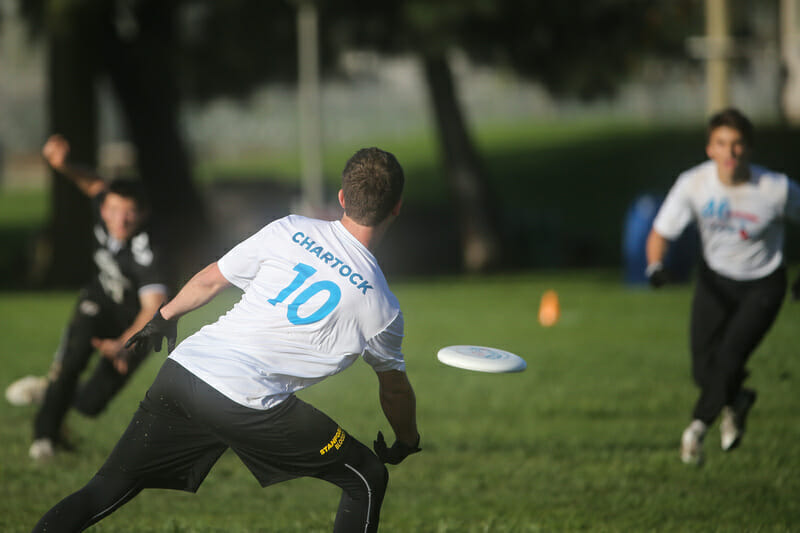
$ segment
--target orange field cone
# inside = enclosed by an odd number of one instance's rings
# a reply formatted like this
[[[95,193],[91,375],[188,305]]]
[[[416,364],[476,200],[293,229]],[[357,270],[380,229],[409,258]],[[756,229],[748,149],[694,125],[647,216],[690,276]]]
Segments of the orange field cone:
[[[545,327],[549,327],[556,324],[560,316],[560,308],[558,294],[553,290],[546,290],[542,296],[539,311],[538,318],[541,325]]]

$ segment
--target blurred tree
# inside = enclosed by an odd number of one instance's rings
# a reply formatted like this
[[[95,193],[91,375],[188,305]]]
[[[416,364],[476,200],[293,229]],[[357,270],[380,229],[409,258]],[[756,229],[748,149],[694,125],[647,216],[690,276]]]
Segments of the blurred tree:
[[[462,262],[467,271],[483,271],[503,261],[502,241],[497,219],[497,205],[478,151],[469,133],[468,121],[458,97],[457,85],[448,58],[455,49],[464,51],[474,62],[509,68],[523,76],[540,82],[555,95],[589,99],[610,96],[633,68],[646,57],[683,57],[687,22],[698,12],[697,0],[574,0],[570,2],[539,2],[527,0],[450,0],[439,2],[420,0],[386,0],[377,4],[355,0],[322,3],[326,29],[323,41],[326,49],[368,48],[387,53],[413,53],[419,57],[428,86],[450,189],[456,207],[461,238]]]
[[[427,2],[420,0],[403,1],[395,0],[378,3],[368,3],[357,0],[326,3],[322,17],[327,23],[323,43],[338,50],[350,48],[370,48],[386,53],[413,53],[419,58],[427,85],[449,187],[456,210],[457,221],[460,237],[462,266],[469,272],[481,272],[500,265],[503,259],[500,231],[495,210],[497,203],[493,197],[480,156],[471,137],[466,117],[459,99],[458,90],[448,58],[448,52],[460,45],[460,29],[470,16],[481,16],[491,10],[492,1],[483,0],[466,0],[458,2]]]
[[[107,74],[122,105],[130,135],[138,150],[140,173],[153,200],[154,222],[170,230],[169,242],[184,243],[184,230],[203,228],[203,208],[192,183],[176,114],[182,98],[204,100],[223,95],[243,97],[267,81],[297,81],[295,0],[229,0],[222,2],[211,0],[19,0],[32,28],[43,30],[50,46],[50,104],[53,130],[63,132],[74,142],[76,159],[89,164],[96,160],[95,81]],[[342,51],[364,47],[385,53],[413,53],[419,57],[428,86],[448,180],[457,212],[464,268],[479,272],[502,262],[502,244],[496,216],[496,202],[468,126],[448,57],[454,49],[464,50],[473,61],[501,65],[540,82],[554,94],[593,98],[609,95],[640,60],[649,55],[682,55],[687,21],[697,12],[698,0],[575,0],[566,3],[523,0],[385,0],[381,2],[319,0],[322,69],[332,72]],[[70,252],[87,232],[79,229],[89,223],[75,216],[82,199],[59,180],[53,180],[52,251],[50,279],[57,281],[81,266],[73,264],[85,255]]]
[[[169,248],[175,263],[168,266],[175,277],[181,266],[176,261],[193,261],[195,247],[208,230],[203,203],[193,183],[186,151],[178,123],[179,101],[175,76],[175,17],[178,3],[152,0],[31,0],[20,4],[34,35],[43,37],[47,44],[49,129],[67,136],[72,146],[71,160],[84,165],[95,166],[97,159],[97,89],[99,81],[107,79],[120,103],[129,135],[136,149],[138,170],[149,197],[153,224],[159,228],[154,234],[156,245]],[[84,281],[91,266],[90,218],[85,198],[67,182],[54,176],[51,182],[51,209],[49,222],[35,267],[42,283],[50,285],[73,284]]]

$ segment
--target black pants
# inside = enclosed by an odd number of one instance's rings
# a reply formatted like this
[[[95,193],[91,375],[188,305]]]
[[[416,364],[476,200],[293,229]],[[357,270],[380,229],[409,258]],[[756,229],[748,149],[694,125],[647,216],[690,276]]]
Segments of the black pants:
[[[782,305],[787,285],[785,268],[780,268],[765,278],[749,281],[736,281],[713,272],[705,264],[701,264],[693,300],[690,332],[693,376],[701,391],[693,412],[693,417],[709,424],[715,420],[725,405],[732,405],[740,391],[746,375],[745,365],[753,352],[771,327]]]
[[[325,414],[294,396],[264,412],[236,404],[173,361],[168,359],[105,464],[86,486],[64,499],[43,516],[33,531],[64,532],[81,531],[112,513],[146,488],[168,488],[195,492],[215,462],[227,448],[231,448],[263,486],[302,476],[315,477],[337,485],[343,490],[333,531],[344,532],[377,532],[380,511],[388,480],[388,471],[371,450],[345,432]]]
[[[96,416],[102,412],[110,401],[125,384],[144,358],[130,360],[128,374],[117,373],[111,361],[103,357],[99,359],[91,375],[80,385],[80,378],[95,351],[91,344],[91,338],[115,338],[122,334],[133,321],[139,309],[114,304],[101,290],[89,287],[82,290],[71,320],[64,333],[54,361],[47,390],[34,422],[34,439],[47,438],[58,440],[63,421],[71,407],[88,416]]]

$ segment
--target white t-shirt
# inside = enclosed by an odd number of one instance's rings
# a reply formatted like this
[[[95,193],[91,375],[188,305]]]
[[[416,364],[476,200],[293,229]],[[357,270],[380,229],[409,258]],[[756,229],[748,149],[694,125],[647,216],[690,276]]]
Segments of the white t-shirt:
[[[704,260],[712,270],[726,277],[737,280],[750,280],[765,277],[777,269],[783,262],[784,230],[785,217],[800,222],[800,186],[785,176],[756,165],[750,167],[751,178],[748,182],[729,187],[719,180],[716,165],[713,161],[707,161],[682,173],[668,194],[653,223],[655,231],[669,240],[676,239],[691,221],[696,221],[701,239]]]
[[[271,223],[224,255],[218,262],[219,269],[226,279],[244,291],[241,300],[215,323],[205,326],[176,347],[170,357],[233,401],[257,409],[266,409],[278,404],[291,394],[344,370],[361,355],[377,371],[406,370],[401,347],[404,324],[398,301],[391,292],[374,256],[339,222],[330,222],[291,215]]]

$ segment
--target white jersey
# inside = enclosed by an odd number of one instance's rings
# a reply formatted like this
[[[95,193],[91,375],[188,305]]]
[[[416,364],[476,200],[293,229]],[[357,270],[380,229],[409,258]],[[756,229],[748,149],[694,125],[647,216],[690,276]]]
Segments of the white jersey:
[[[217,263],[225,279],[245,291],[241,299],[230,311],[185,340],[169,356],[234,402],[257,409],[266,409],[278,404],[291,394],[344,370],[361,355],[376,371],[406,370],[401,348],[404,323],[398,302],[391,292],[374,256],[339,221],[331,222],[291,215],[271,223],[224,255]]]
[[[696,221],[701,239],[704,260],[712,270],[726,277],[737,280],[749,280],[762,278],[773,272],[783,263],[784,225],[785,217],[800,222],[800,186],[785,176],[751,164],[749,181],[729,187],[719,180],[716,165],[713,161],[707,161],[682,173],[668,194],[653,223],[655,231],[669,240],[676,239],[690,222]]]

